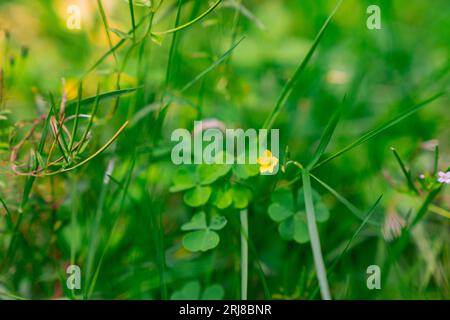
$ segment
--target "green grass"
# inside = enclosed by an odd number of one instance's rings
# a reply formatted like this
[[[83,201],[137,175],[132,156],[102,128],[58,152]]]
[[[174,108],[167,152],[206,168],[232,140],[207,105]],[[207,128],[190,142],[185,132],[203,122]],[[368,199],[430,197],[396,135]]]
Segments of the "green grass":
[[[0,299],[167,299],[174,298],[250,299],[449,299],[449,186],[437,182],[437,172],[449,170],[448,61],[449,39],[444,0],[427,3],[403,0],[381,3],[382,30],[366,29],[368,1],[242,1],[238,0],[92,1],[83,8],[82,30],[67,30],[66,13],[50,0],[29,5],[27,1],[1,2],[0,7],[0,32]],[[280,170],[275,176],[262,176],[249,168],[177,166],[171,162],[171,132],[178,127],[193,130],[194,121],[215,118],[229,128],[280,129]],[[66,268],[70,263],[81,267],[82,290],[66,288]],[[375,264],[381,267],[382,290],[368,290],[366,268]]]

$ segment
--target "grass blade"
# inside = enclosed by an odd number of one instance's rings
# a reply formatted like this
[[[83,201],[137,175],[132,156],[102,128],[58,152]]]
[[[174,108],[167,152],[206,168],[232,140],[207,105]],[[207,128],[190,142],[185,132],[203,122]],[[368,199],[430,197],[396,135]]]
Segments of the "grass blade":
[[[111,49],[114,47],[112,43],[112,41],[109,30],[110,30],[109,25],[104,9],[102,2],[102,0],[97,0],[97,2],[100,13],[104,27],[110,49]],[[118,67],[118,60],[115,51],[113,51],[112,53],[116,64]],[[134,31],[134,26],[133,28],[133,33]]]
[[[342,103],[333,113],[329,121],[321,138],[318,146],[311,160],[306,167],[309,171],[319,160],[325,151],[329,143],[339,121],[342,111]],[[343,101],[345,103],[345,96]]]
[[[377,135],[383,132],[421,109],[433,101],[444,95],[444,93],[439,93],[421,102],[415,106],[404,112],[388,122],[369,131],[355,141],[339,151],[335,153],[328,158],[315,165],[314,168],[320,167],[325,164],[344,153],[365,142]]]
[[[440,146],[436,145],[435,149],[434,164],[433,169],[433,173],[434,177],[436,175],[438,171],[439,157],[439,147]]]
[[[169,83],[172,70],[173,63],[176,50],[176,46],[178,34],[174,32],[172,39],[169,51],[168,63],[167,64],[165,82],[165,87],[166,89]],[[182,5],[180,0],[177,3],[177,12],[175,20],[175,28],[179,26],[179,22],[181,13],[181,9]]]
[[[67,147],[67,145],[64,138],[64,134],[62,126],[62,119],[58,119],[57,113],[54,106],[55,106],[54,99],[52,94],[50,94],[50,110],[52,111],[53,115],[54,116],[50,118],[50,125],[52,129],[53,133],[55,137],[56,143],[58,146],[66,163],[69,163]],[[64,115],[61,116],[64,117]]]
[[[98,86],[97,89],[96,99],[95,100],[93,110],[90,117],[88,125],[80,141],[80,146],[79,150],[81,151],[83,150],[83,146],[87,138],[87,136],[91,128],[95,117],[97,112],[100,99],[99,94],[100,86]],[[76,155],[78,152],[79,151],[76,151]]]
[[[201,79],[202,78],[208,73],[225,60],[227,56],[229,56],[238,45],[243,41],[245,37],[243,37],[238,41],[229,49],[221,56],[208,67],[195,77],[188,83],[182,88],[180,92],[184,92],[186,90]]]
[[[131,19],[132,25],[133,43],[134,42],[136,41],[136,36],[135,31],[136,27],[135,24],[135,16],[134,11],[133,0],[129,0],[129,7]]]
[[[83,99],[80,102],[80,106],[89,105],[95,102],[98,97],[99,102],[105,100],[111,99],[120,96],[128,94],[137,90],[140,87],[134,87],[132,88],[128,88],[116,90],[111,91],[100,94]],[[67,107],[73,107],[77,105],[78,101],[76,100],[72,100],[67,102]]]
[[[113,47],[104,54],[90,67],[86,70],[80,78],[80,82],[82,80],[108,57],[112,54],[114,54],[127,40],[127,38],[123,38]],[[127,35],[132,35],[143,23],[147,17],[147,15],[141,18],[141,19],[134,28],[127,33]]]
[[[78,89],[78,99],[76,107],[74,122],[70,139],[69,146],[68,151],[69,149],[69,154],[71,153],[73,144],[75,140],[75,136],[77,131],[78,123],[79,119],[80,107],[82,96],[82,82],[80,82]]]
[[[351,243],[355,240],[364,227],[369,221],[380,201],[381,201],[382,195],[376,200],[376,201],[374,205],[370,208],[368,213],[366,214],[364,219],[350,239],[342,251],[337,258],[334,259],[331,265],[328,270],[328,274],[330,275],[333,271],[338,263],[343,257],[347,252],[350,247]],[[311,297],[313,300],[315,296],[320,288],[318,285],[313,292]]]
[[[364,219],[358,228],[350,239],[341,253],[333,262],[329,269],[330,272],[334,269],[337,264],[345,254],[349,248],[351,244],[356,238],[363,228],[369,221],[375,211],[383,196],[384,195],[380,195],[374,204],[369,210]]]
[[[303,170],[302,173],[303,187],[308,229],[314,261],[317,276],[319,284],[322,297],[323,300],[331,300],[331,296],[329,288],[325,266],[321,250],[320,240],[317,228],[317,225],[315,215],[315,211],[313,203],[313,198],[311,185],[309,173],[307,170]]]
[[[395,149],[396,148],[391,147],[391,151],[392,151],[407,181],[408,186],[410,190],[414,191],[415,193],[419,195],[419,192],[415,186],[412,180],[410,172],[406,168],[398,153]]]
[[[194,24],[201,20],[211,13],[223,0],[218,0],[206,11],[202,14],[196,18],[184,24],[174,28],[165,31],[153,32],[154,35],[162,35],[177,32],[189,27]]]
[[[323,181],[314,175],[310,173],[310,176],[320,184],[334,196],[358,218],[363,220],[364,219],[364,215],[362,211],[360,210],[354,205],[334,189]],[[377,223],[372,223],[375,224]]]
[[[247,239],[249,235],[248,234],[248,213],[247,209],[240,210],[240,220],[242,229],[241,232],[241,300],[247,300],[248,282],[248,243]]]
[[[16,224],[14,228],[13,234],[7,249],[6,254],[7,259],[10,261],[12,260],[12,256],[14,252],[14,247],[19,231],[20,226],[22,222],[23,216],[23,211],[28,201],[31,190],[33,185],[36,178],[35,176],[27,176],[26,180],[19,209],[19,213]],[[50,109],[44,122],[42,133],[37,150],[40,154],[43,151],[48,133],[48,129],[52,111]],[[33,171],[37,171],[39,164],[37,159]]]
[[[75,169],[87,163],[100,154],[114,142],[126,127],[128,125],[128,121],[126,121],[110,139],[99,149],[93,154],[84,160],[71,167],[66,168],[62,170],[46,174],[49,175],[53,175],[58,173],[67,172]]]

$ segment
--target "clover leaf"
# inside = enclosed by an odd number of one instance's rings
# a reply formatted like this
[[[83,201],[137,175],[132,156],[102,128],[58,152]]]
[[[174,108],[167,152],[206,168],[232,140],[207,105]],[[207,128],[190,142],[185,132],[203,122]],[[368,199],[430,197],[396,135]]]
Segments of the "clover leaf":
[[[231,186],[228,185],[222,186],[217,190],[216,189],[213,198],[213,203],[216,207],[220,209],[224,209],[228,207],[232,204],[235,208],[240,209],[246,208],[252,198],[252,194],[251,190],[241,185],[235,184]]]
[[[309,240],[309,236],[305,210],[303,189],[300,189],[297,196],[297,202],[295,205],[293,196],[291,191],[287,189],[278,189],[272,194],[271,198],[272,202],[268,209],[268,213],[271,219],[279,223],[278,231],[282,238],[286,240],[293,240],[299,243],[307,243]],[[313,190],[313,200],[317,222],[325,222],[329,217],[329,212],[327,207],[321,202],[321,198],[319,194]]]
[[[259,166],[247,164],[226,164],[226,153],[222,152],[215,157],[216,163],[211,164],[189,165],[183,166],[178,169],[172,179],[173,183],[170,189],[171,192],[176,192],[185,191],[183,199],[186,204],[191,207],[199,207],[206,204],[211,197],[212,191],[211,184],[215,183],[221,178],[225,176],[232,170],[234,175],[240,179],[246,179],[259,173]],[[248,188],[238,185],[230,186],[226,184],[214,184],[219,187],[215,191],[213,202],[216,207],[223,210],[233,204],[235,208],[240,209],[247,207],[252,197],[252,193]],[[215,236],[209,235],[212,240]]]
[[[221,165],[224,166],[228,158],[233,158],[233,164],[226,164],[228,170],[232,169],[233,174],[238,178],[242,180],[248,179],[249,177],[254,176],[259,174],[259,169],[260,169],[258,164],[250,164],[246,163],[242,164],[238,163],[236,157],[227,152],[222,151],[217,154],[214,160],[218,163],[225,163]]]
[[[186,283],[181,289],[174,292],[169,299],[174,300],[219,300],[223,299],[224,295],[224,291],[223,287],[219,284],[214,284],[208,287],[201,293],[201,284],[196,280]]]
[[[195,186],[194,188],[186,192],[184,196],[183,197],[184,202],[188,205],[192,207],[198,207],[206,203],[208,200],[211,194],[211,188],[209,187]]]
[[[258,164],[234,164],[232,169],[234,174],[240,179],[244,180],[249,178],[249,177],[258,175],[260,171],[259,166]]]
[[[233,203],[235,207],[235,208],[242,209],[247,207],[252,197],[252,195],[251,191],[247,188],[240,185],[234,185],[232,188],[232,193]]]
[[[213,183],[230,171],[231,166],[227,165],[211,164],[202,164],[195,167],[193,166],[188,166],[180,167],[175,174],[172,180],[174,185],[170,189],[171,192],[187,191],[184,196],[183,199],[186,204],[192,207],[198,207],[207,203],[211,195],[212,190],[209,185]]]
[[[226,225],[227,221],[225,217],[220,215],[216,215],[212,216],[208,225],[205,212],[201,211],[193,216],[191,220],[183,225],[181,229],[184,231],[191,231],[183,237],[183,244],[184,248],[192,252],[202,251],[203,252],[215,248],[219,244],[220,238],[217,232],[214,231],[220,230]]]

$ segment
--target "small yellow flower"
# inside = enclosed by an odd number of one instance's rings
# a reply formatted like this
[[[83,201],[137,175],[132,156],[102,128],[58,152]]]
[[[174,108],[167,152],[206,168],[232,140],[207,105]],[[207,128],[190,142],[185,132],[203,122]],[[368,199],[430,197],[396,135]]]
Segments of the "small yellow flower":
[[[65,81],[63,90],[66,96],[67,100],[72,100],[76,98],[77,98],[78,92],[78,85],[76,80],[70,79]]]
[[[276,165],[278,164],[279,160],[274,156],[273,155],[270,150],[265,150],[262,156],[257,159],[257,161],[260,166],[260,173],[271,173],[273,172]]]

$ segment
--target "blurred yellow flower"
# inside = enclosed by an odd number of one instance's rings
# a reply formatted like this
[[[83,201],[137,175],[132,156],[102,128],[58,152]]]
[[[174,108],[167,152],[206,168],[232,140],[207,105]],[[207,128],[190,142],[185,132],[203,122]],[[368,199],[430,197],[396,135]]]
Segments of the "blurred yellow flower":
[[[257,162],[260,166],[260,173],[271,173],[273,172],[276,165],[278,164],[279,160],[274,156],[273,155],[270,150],[265,150],[262,156],[257,159]]]
[[[73,79],[67,79],[69,80],[65,80],[64,86],[64,90],[63,88],[67,100],[72,100],[77,98],[78,94],[78,84],[77,80]]]

